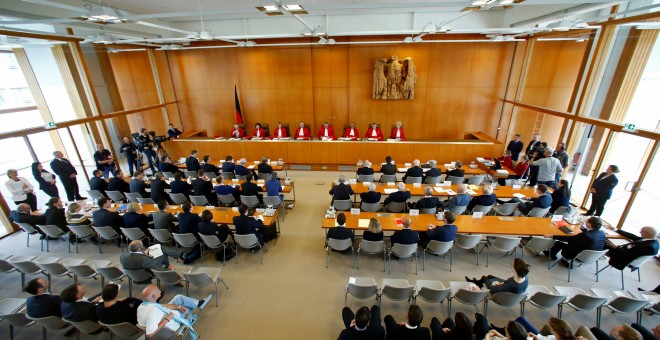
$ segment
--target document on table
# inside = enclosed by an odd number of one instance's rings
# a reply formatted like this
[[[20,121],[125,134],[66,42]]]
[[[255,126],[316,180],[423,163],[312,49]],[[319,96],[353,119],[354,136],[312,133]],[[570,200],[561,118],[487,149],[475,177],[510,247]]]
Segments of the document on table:
[[[476,185],[468,185],[468,188],[472,190],[478,190],[479,187]]]
[[[405,172],[409,169],[407,168],[398,168],[396,169],[400,172]]]
[[[391,194],[399,190],[395,188],[385,188],[383,189],[385,194]]]
[[[499,174],[508,174],[508,171],[505,169],[499,169],[501,170],[497,170],[495,171]]]
[[[452,191],[454,190],[449,189],[445,191],[450,195],[456,195],[456,192]]]
[[[446,191],[441,187],[433,187],[436,192],[440,193],[444,193]]]
[[[250,165],[246,167],[249,169],[254,169],[255,166],[254,165]]]
[[[358,228],[365,229],[367,229],[369,227],[370,219],[359,219],[358,222]]]
[[[474,191],[470,189],[466,191],[466,192],[471,195],[475,195],[478,194]]]
[[[514,193],[513,196],[520,199],[524,199],[525,197],[525,195],[520,193]]]

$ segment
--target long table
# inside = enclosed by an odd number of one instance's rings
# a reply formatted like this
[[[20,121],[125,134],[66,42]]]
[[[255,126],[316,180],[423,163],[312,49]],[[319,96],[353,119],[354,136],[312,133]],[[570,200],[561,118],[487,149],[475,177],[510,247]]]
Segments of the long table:
[[[282,189],[283,189],[282,193],[292,193],[293,195],[293,201],[294,203],[296,199],[295,196],[295,186],[293,181],[291,181],[289,185],[285,185],[285,181],[284,180],[280,180],[280,184],[282,185]],[[240,180],[234,179],[230,180],[227,179],[223,180],[223,184],[228,185],[239,185],[245,182],[245,180]],[[258,186],[262,188],[262,190],[266,191],[265,184],[265,182],[260,182],[260,180],[258,180],[254,182]]]
[[[518,193],[528,197],[534,198],[538,196],[532,187],[526,187],[519,189],[513,189],[513,187],[505,186],[497,186],[493,193],[499,198],[512,198],[517,196]],[[446,192],[439,192],[435,189],[433,191],[433,196],[446,197],[453,196],[445,191],[449,188],[455,192],[459,191],[457,185],[445,186],[427,185],[423,184],[416,188],[414,184],[405,184],[406,188],[410,192],[412,196],[423,196],[425,195],[424,191],[426,186],[432,186],[433,188],[440,188]],[[376,183],[376,191],[384,195],[390,195],[385,191],[397,190],[396,184],[390,185],[387,183]],[[350,184],[350,185],[356,196],[362,193],[368,192],[368,183],[362,183]],[[475,193],[471,196],[477,196],[482,194],[481,186],[477,186],[477,188],[472,187],[472,189]],[[334,182],[331,186],[334,186]]]
[[[268,164],[272,167],[273,171],[282,171],[282,170],[286,171],[286,165],[284,164],[281,165],[276,162],[272,162]],[[256,170],[260,161],[249,161],[245,163],[247,168],[251,170]],[[185,163],[176,163],[176,166],[181,169],[186,169],[187,167]],[[226,161],[221,161],[219,162],[213,162],[213,164],[221,168],[223,163]]]

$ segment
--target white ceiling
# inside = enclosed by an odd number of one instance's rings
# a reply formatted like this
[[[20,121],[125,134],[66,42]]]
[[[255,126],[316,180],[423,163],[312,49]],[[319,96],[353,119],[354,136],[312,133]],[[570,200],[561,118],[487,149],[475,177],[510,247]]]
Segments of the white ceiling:
[[[305,26],[314,27],[318,25],[332,37],[360,35],[419,34],[428,23],[439,25],[446,24],[453,29],[448,33],[484,33],[515,34],[541,30],[549,23],[560,20],[604,20],[610,12],[612,5],[618,3],[620,12],[624,15],[634,15],[659,9],[649,7],[660,1],[650,0],[617,1],[609,0],[528,0],[505,9],[499,6],[472,12],[460,11],[474,0],[411,0],[282,0],[282,4],[299,3],[310,13],[297,18],[291,15],[268,17],[254,7],[272,3],[272,0],[102,0],[105,5],[122,9],[134,23],[105,25],[105,30],[123,38],[144,38],[151,42],[161,43],[165,40],[182,41],[186,34],[203,28],[199,18],[201,12],[205,29],[211,30],[217,38],[230,40],[298,37]],[[34,30],[40,24],[53,25],[57,32],[64,32],[64,27],[73,27],[76,35],[83,37],[97,30],[99,25],[69,19],[86,10],[84,6],[98,6],[99,1],[77,0],[0,0],[0,16],[6,24],[0,23],[0,27]]]

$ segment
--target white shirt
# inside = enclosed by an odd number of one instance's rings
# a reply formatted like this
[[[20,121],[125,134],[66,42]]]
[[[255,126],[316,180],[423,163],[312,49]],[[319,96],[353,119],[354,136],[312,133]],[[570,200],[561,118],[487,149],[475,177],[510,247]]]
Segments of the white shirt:
[[[325,129],[324,136],[324,137],[328,137],[329,133],[328,135],[328,131],[327,127],[325,128],[323,129]]]
[[[277,130],[277,137],[280,138],[282,137],[282,130],[283,129],[279,128]]]
[[[233,133],[235,137],[239,137],[240,131],[239,129],[234,129],[234,132]]]
[[[155,332],[158,328],[158,324],[165,318],[166,314],[163,313],[160,308],[153,305],[147,304],[140,304],[137,309],[137,319],[138,325],[145,328],[146,334],[151,334]],[[167,322],[164,327],[176,332],[181,325],[173,319]],[[180,312],[175,310],[169,310],[177,315],[177,316],[181,316]]]
[[[30,192],[34,190],[33,186],[23,177],[18,177],[19,181],[15,181],[10,178],[6,183],[7,189],[11,192],[13,201],[18,202],[23,201],[27,199],[27,192]],[[27,187],[25,190],[23,187],[25,184]]]
[[[371,136],[373,137],[377,137],[377,133],[375,128],[374,130],[372,127],[372,132]]]
[[[300,137],[304,137],[304,128],[299,128],[299,135]]]
[[[354,130],[352,127],[349,132],[349,136],[354,136]]]
[[[257,129],[256,132],[256,137],[260,137],[260,129]]]
[[[398,128],[397,127],[395,137],[398,138],[400,138],[400,129]]]

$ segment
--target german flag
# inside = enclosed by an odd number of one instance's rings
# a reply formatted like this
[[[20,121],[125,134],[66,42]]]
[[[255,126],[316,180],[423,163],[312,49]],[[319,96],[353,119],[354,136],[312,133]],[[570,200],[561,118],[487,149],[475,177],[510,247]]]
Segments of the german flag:
[[[243,122],[242,112],[241,111],[239,99],[237,93],[237,89],[235,84],[235,109],[236,123],[238,124],[242,124]]]

